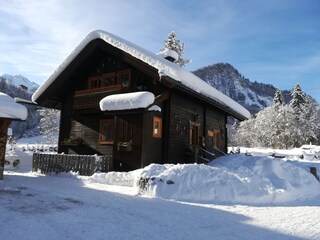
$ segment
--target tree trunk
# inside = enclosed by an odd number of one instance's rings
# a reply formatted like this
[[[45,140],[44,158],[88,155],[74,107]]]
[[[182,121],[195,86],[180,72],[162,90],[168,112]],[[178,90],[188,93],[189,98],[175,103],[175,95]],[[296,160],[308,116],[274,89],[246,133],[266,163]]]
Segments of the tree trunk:
[[[9,126],[11,122],[11,120],[7,119],[0,119],[0,180],[3,180],[4,176],[4,171],[5,155],[6,149],[7,135],[7,131]]]

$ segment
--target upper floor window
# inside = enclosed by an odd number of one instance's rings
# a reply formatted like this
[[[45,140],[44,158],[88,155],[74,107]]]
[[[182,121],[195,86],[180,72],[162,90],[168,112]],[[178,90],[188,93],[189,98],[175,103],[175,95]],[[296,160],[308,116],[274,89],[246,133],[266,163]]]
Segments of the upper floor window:
[[[105,87],[115,85],[115,73],[105,73],[107,74],[103,74],[101,77],[101,87]]]
[[[93,89],[107,87],[112,86],[119,85],[123,88],[127,88],[130,87],[131,81],[131,69],[125,69],[127,70],[122,70],[118,72],[107,73],[103,74],[100,76],[93,76],[88,78],[88,89]]]
[[[131,70],[129,69],[125,70],[123,70],[118,72],[118,84],[125,88],[128,88],[130,86],[131,78]]]
[[[101,86],[101,80],[99,76],[92,76],[94,77],[89,77],[88,82],[88,87],[89,89],[100,88]]]

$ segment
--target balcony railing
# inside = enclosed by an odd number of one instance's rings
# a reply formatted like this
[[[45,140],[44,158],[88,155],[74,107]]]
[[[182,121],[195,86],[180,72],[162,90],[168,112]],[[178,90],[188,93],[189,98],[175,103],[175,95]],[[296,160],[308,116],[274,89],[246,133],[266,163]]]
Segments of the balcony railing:
[[[118,91],[122,89],[121,85],[114,85],[105,87],[90,89],[80,90],[75,92],[75,97],[80,96],[96,94],[98,94],[113,91]]]
[[[121,85],[112,85],[112,86],[90,89],[80,90],[75,92],[74,101],[74,109],[84,109],[95,108],[99,108],[99,103],[101,99],[107,96],[107,93],[114,92],[118,92],[122,90],[122,89]]]

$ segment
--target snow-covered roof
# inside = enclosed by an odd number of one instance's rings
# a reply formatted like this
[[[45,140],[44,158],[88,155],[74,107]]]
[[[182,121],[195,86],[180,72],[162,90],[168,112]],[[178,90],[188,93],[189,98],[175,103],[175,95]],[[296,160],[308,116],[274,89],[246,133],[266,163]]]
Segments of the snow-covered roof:
[[[164,58],[170,57],[174,59],[176,61],[178,60],[179,56],[177,52],[173,50],[169,49],[164,49],[164,50],[160,52],[156,55],[161,56]]]
[[[249,111],[233,100],[199,78],[190,72],[184,69],[178,65],[167,60],[162,57],[157,55],[115,35],[101,30],[96,30],[88,34],[85,38],[46,81],[37,90],[32,97],[32,101],[36,103],[38,99],[44,92],[66,68],[90,42],[96,39],[100,39],[113,46],[121,50],[151,66],[158,70],[160,76],[167,76],[180,83],[184,86],[202,95],[211,99],[243,118],[249,118],[250,114]]]
[[[28,112],[25,106],[22,105],[15,102],[13,98],[2,92],[0,92],[0,118],[16,119],[21,120],[26,120],[27,116],[28,116]]]
[[[103,112],[104,111],[127,110],[132,109],[146,108],[152,104],[154,103],[155,97],[153,93],[145,91],[140,92],[127,93],[110,95],[104,98],[100,101],[100,108]]]

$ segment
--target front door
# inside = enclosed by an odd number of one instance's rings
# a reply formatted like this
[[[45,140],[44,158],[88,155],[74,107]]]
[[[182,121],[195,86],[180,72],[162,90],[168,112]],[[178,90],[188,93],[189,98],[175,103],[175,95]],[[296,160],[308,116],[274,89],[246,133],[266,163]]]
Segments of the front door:
[[[142,137],[143,115],[141,114],[125,114],[123,115],[119,115],[115,117],[115,130],[114,153],[114,167],[116,171],[128,171],[140,168],[141,166]]]
[[[189,137],[189,145],[194,146],[199,146],[199,129],[200,125],[199,123],[191,122],[190,120],[189,125],[189,130],[190,128]]]

